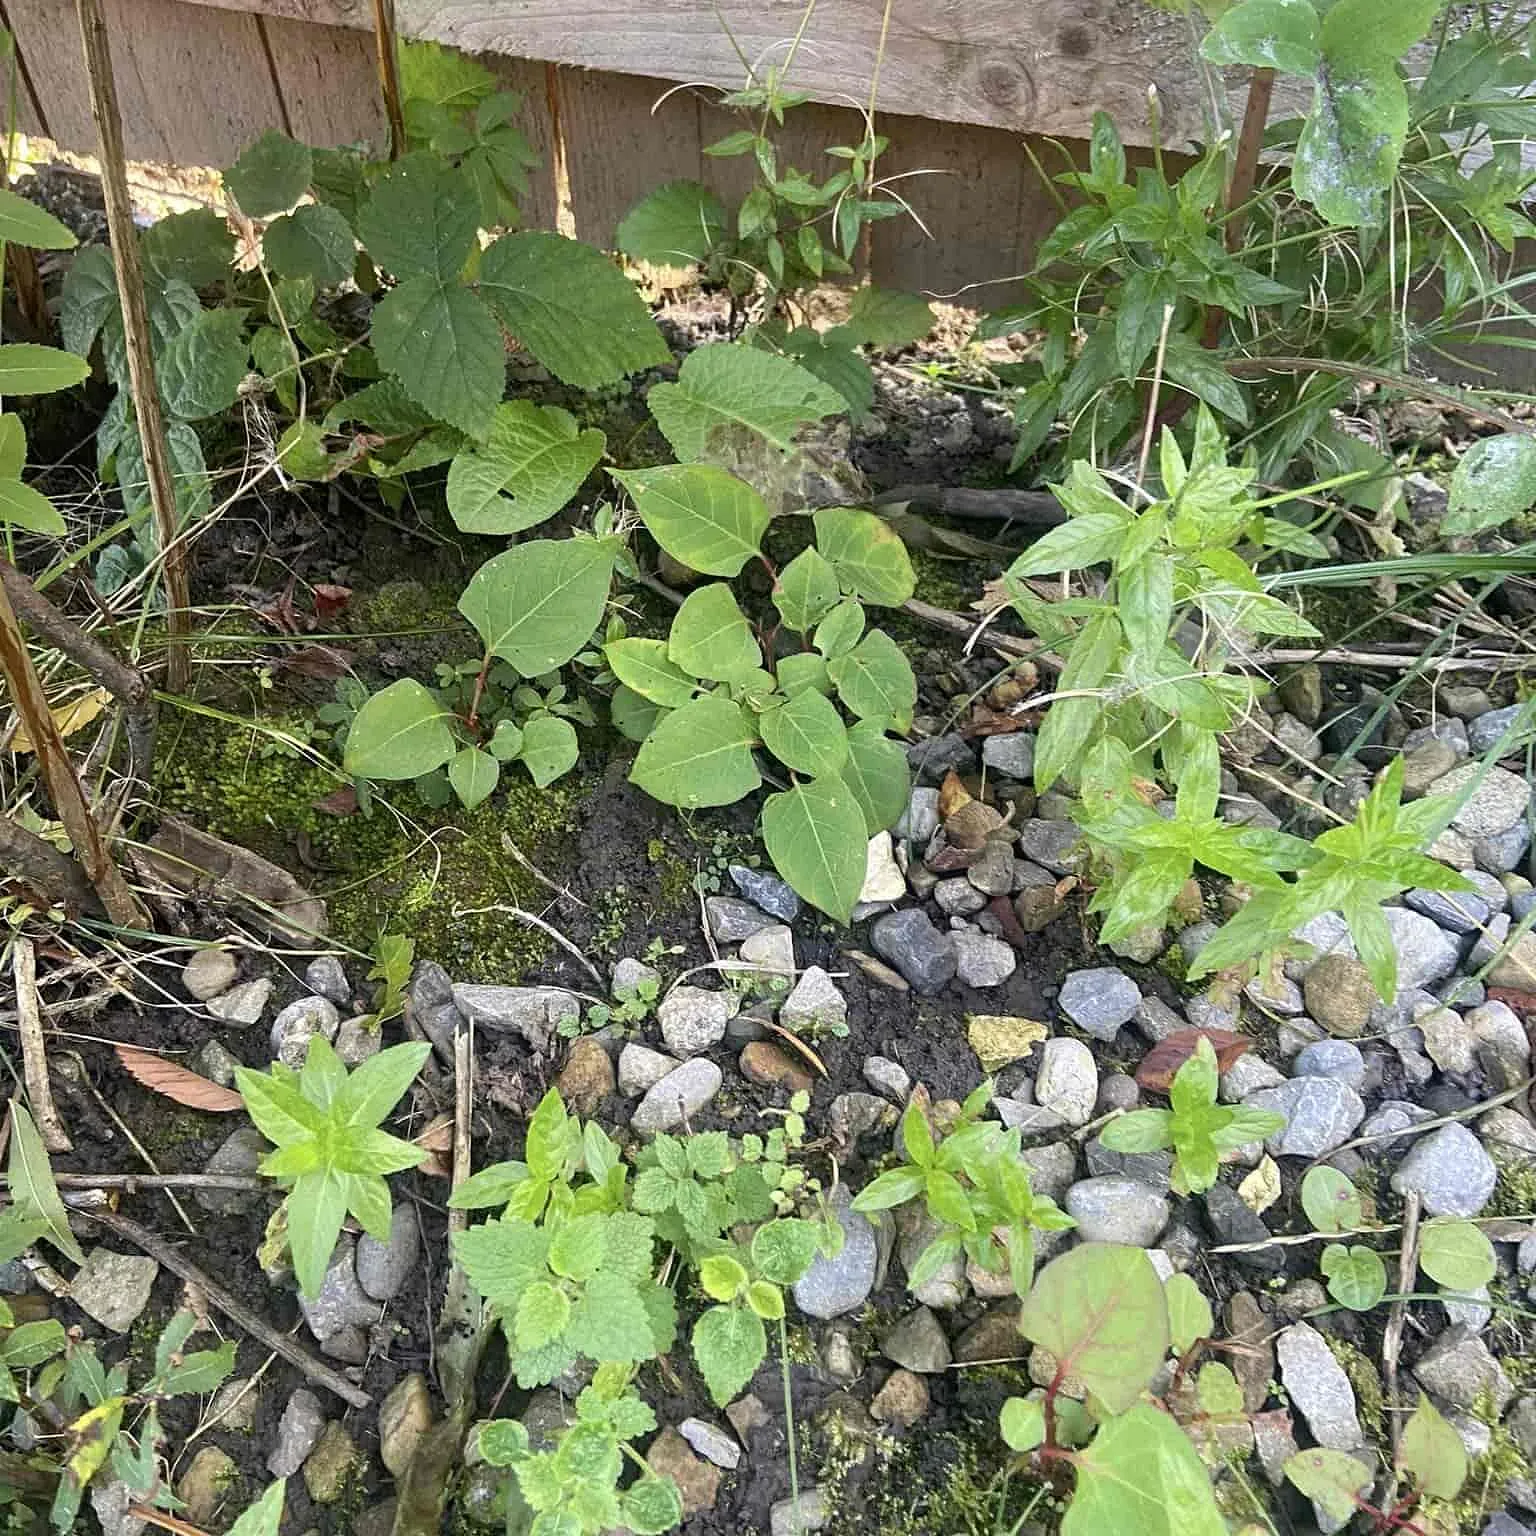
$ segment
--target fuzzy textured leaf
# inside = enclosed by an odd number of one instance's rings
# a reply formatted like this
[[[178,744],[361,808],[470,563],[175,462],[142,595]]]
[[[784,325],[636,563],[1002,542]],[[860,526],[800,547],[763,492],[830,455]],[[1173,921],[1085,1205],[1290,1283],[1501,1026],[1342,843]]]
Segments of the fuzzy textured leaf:
[[[1476,440],[1457,463],[1450,482],[1448,510],[1440,525],[1444,534],[1472,534],[1509,522],[1536,505],[1536,439],[1524,435],[1504,434]]]
[[[733,1400],[751,1378],[766,1355],[766,1336],[761,1319],[747,1307],[718,1305],[705,1310],[694,1326],[691,1342],[695,1358],[713,1401],[721,1407]]]
[[[582,430],[568,411],[520,400],[497,405],[485,445],[457,454],[449,469],[446,492],[448,508],[457,526],[465,532],[506,536],[544,522],[567,504],[602,457],[606,444],[605,434],[597,429]]]
[[[263,256],[276,273],[288,278],[310,278],[319,289],[339,285],[352,276],[356,258],[355,241],[351,230],[341,213],[325,204],[306,204],[274,221],[263,233]]]
[[[616,382],[629,373],[668,362],[671,357],[648,309],[631,283],[603,254],[592,247],[546,232],[526,232],[503,237],[483,252],[479,287],[505,326],[546,368],[564,383],[589,390]]]
[[[714,192],[695,181],[674,181],[658,187],[633,207],[620,223],[615,237],[617,248],[632,259],[659,265],[681,266],[703,262],[724,237],[726,216],[724,206]]]
[[[708,457],[712,436],[719,430],[746,429],[786,452],[803,426],[844,409],[841,395],[787,358],[746,345],[716,342],[693,350],[684,361],[677,382],[653,385],[647,398],[652,413],[680,460],[694,463]]]
[[[234,198],[242,212],[254,219],[279,213],[293,206],[308,189],[313,171],[312,153],[308,147],[275,130],[269,130],[245,148],[235,164],[224,173],[225,188]]]
[[[465,175],[436,154],[419,152],[396,161],[376,182],[357,219],[358,234],[373,262],[399,279],[430,278],[440,285],[456,281],[475,246],[478,226],[478,202]]]
[[[487,306],[472,292],[458,284],[428,275],[409,278],[390,291],[374,311],[371,336],[378,363],[398,379],[410,397],[433,415],[479,440],[488,434],[505,385],[505,354],[502,336]]]
[[[250,348],[244,333],[245,317],[239,309],[225,308],[203,311],[171,339],[157,359],[157,376],[168,411],[188,422],[224,413],[234,404],[249,366]]]

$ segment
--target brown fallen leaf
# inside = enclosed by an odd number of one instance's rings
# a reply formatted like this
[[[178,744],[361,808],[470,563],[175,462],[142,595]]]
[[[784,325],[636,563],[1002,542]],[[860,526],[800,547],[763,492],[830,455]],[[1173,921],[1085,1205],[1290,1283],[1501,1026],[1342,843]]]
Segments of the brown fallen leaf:
[[[940,820],[946,820],[964,805],[970,802],[973,798],[971,794],[955,771],[951,769],[947,773],[940,787],[938,808]]]
[[[333,680],[348,672],[351,658],[350,653],[327,645],[313,644],[296,649],[281,656],[277,665],[283,670],[319,680]]]
[[[315,613],[318,620],[323,623],[328,621],[343,610],[348,604],[352,595],[352,588],[330,583],[316,583],[312,589]]]
[[[1209,1040],[1216,1054],[1218,1071],[1225,1074],[1254,1043],[1250,1037],[1229,1030],[1192,1028],[1174,1032],[1166,1037],[1150,1050],[1136,1071],[1135,1080],[1145,1090],[1166,1094],[1178,1069],[1194,1054],[1202,1037]]]
[[[232,1090],[222,1087],[155,1053],[125,1044],[117,1044],[114,1049],[123,1068],[143,1086],[183,1106],[207,1112],[222,1113],[244,1109],[242,1097]]]
[[[358,799],[355,785],[347,784],[312,803],[312,808],[325,814],[341,817],[351,816],[358,811]]]
[[[452,1150],[454,1131],[454,1118],[452,1114],[444,1113],[435,1117],[427,1123],[414,1139],[414,1144],[430,1152],[445,1153]]]

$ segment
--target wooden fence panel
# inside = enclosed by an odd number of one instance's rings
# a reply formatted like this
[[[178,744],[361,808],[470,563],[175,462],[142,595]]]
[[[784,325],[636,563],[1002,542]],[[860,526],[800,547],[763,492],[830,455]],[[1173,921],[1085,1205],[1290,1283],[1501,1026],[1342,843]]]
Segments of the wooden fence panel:
[[[388,136],[377,80],[374,45],[370,33],[267,16],[261,20],[273,73],[280,96],[286,131],[308,144],[332,146],[363,142],[383,146]]]
[[[227,166],[253,137],[282,121],[281,107],[257,16],[184,4],[181,0],[107,0],[106,13],[128,156],[134,159],[201,165]],[[49,135],[67,147],[93,153],[96,144],[74,7],[65,0],[8,0],[8,11]]]

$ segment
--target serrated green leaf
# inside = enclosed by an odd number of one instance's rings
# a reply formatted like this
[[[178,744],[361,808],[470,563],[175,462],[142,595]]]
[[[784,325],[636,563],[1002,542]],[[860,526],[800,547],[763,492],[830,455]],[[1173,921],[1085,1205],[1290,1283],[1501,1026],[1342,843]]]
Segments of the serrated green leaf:
[[[718,582],[704,585],[690,593],[675,615],[668,638],[668,654],[671,661],[689,676],[721,680],[738,678],[761,666],[762,655],[748,623],[727,583]]]
[[[523,743],[520,759],[539,788],[545,787],[574,767],[579,755],[579,744],[576,731],[569,721],[554,715],[547,714],[531,718],[523,727]]]
[[[513,1336],[519,1350],[537,1350],[556,1340],[566,1331],[571,1315],[571,1305],[567,1296],[555,1285],[545,1281],[537,1281],[523,1291],[518,1303],[514,1321]]]
[[[785,624],[798,633],[808,633],[839,600],[837,574],[828,560],[815,547],[808,547],[793,559],[779,574],[773,590],[773,600]]]
[[[604,645],[604,658],[620,682],[645,699],[665,708],[676,708],[687,704],[698,690],[698,679],[685,672],[669,658],[667,642],[645,638],[624,638]]]
[[[659,265],[681,266],[703,262],[725,236],[725,208],[714,192],[694,181],[674,181],[658,187],[639,202],[621,219],[615,238],[617,248],[632,259]]]
[[[1427,1497],[1447,1501],[1455,1499],[1466,1481],[1469,1465],[1467,1453],[1459,1433],[1438,1411],[1421,1390],[1416,1409],[1403,1426],[1398,1452],[1398,1463]]]
[[[922,340],[933,328],[933,312],[930,303],[915,294],[867,286],[855,290],[843,329],[855,344],[896,347],[906,346]]]
[[[681,1523],[684,1517],[684,1508],[679,1491],[671,1478],[642,1477],[625,1490],[621,1499],[621,1525],[637,1536],[662,1536]]]
[[[471,746],[459,750],[448,763],[449,782],[460,802],[466,809],[472,810],[486,799],[495,789],[500,773],[499,762],[488,753]]]
[[[0,396],[44,394],[64,390],[82,382],[89,374],[89,366],[82,357],[70,351],[29,343],[9,343],[0,346]]]
[[[1420,1230],[1419,1264],[1431,1279],[1453,1291],[1472,1292],[1489,1283],[1496,1271],[1496,1260],[1490,1240],[1474,1223],[1457,1218],[1436,1218],[1423,1224]]]
[[[707,458],[715,432],[743,429],[759,436],[786,452],[803,426],[844,409],[841,396],[806,370],[775,354],[742,344],[716,343],[694,349],[684,361],[677,382],[653,385],[647,398],[652,413],[680,460],[694,462]]]
[[[286,278],[310,278],[318,288],[332,287],[348,280],[353,274],[356,258],[354,236],[344,217],[335,209],[323,204],[306,204],[274,221],[263,233],[262,244],[264,258],[274,271]]]
[[[779,761],[795,771],[815,778],[835,776],[841,773],[848,757],[847,733],[835,707],[819,693],[808,690],[760,716],[759,725],[764,743]]]
[[[1208,62],[1221,66],[1242,64],[1311,78],[1321,63],[1321,40],[1318,14],[1312,0],[1242,0],[1217,17],[1201,44],[1201,53]]]
[[[226,219],[212,209],[199,208],[157,219],[141,236],[140,243],[144,270],[161,285],[177,278],[195,288],[207,287],[231,278],[236,249]]]
[[[714,1402],[721,1407],[733,1400],[751,1378],[766,1356],[767,1342],[762,1320],[747,1307],[715,1306],[705,1311],[694,1325],[691,1341],[695,1359]]]
[[[423,685],[410,678],[400,680],[369,698],[355,717],[347,735],[343,765],[349,776],[389,780],[416,778],[447,762],[457,747],[448,724],[451,714]]]
[[[61,514],[44,495],[17,478],[0,479],[0,523],[22,528],[35,533],[62,538],[67,533],[67,526]]]
[[[410,397],[437,417],[478,439],[488,435],[505,386],[505,353],[501,333],[485,304],[464,286],[426,275],[408,278],[389,292],[374,311],[371,338],[379,364],[397,378]]]
[[[250,350],[245,331],[245,315],[238,309],[226,308],[204,311],[176,334],[157,358],[158,378],[167,408],[173,415],[189,421],[221,414],[234,404],[249,367]]]
[[[906,755],[899,744],[886,735],[883,724],[876,720],[861,720],[847,730],[848,757],[839,774],[853,794],[864,815],[866,832],[870,836],[894,824],[906,808],[910,791],[910,771]]]
[[[1137,1536],[1226,1536],[1227,1524],[1213,1496],[1209,1474],[1186,1434],[1170,1416],[1148,1403],[1139,1403],[1104,1424],[1089,1446],[1076,1456],[1077,1478],[1075,1493],[1061,1527],[1062,1536],[1102,1536],[1111,1532],[1135,1532]]]
[[[1440,525],[1444,534],[1471,535],[1513,520],[1536,505],[1536,439],[1519,434],[1503,434],[1476,440],[1458,461],[1451,480],[1448,510]]]
[[[698,698],[661,718],[643,742],[629,780],[659,801],[688,808],[733,804],[757,788],[762,781],[751,751],[757,739],[754,725],[739,705],[716,694]]]
[[[41,250],[72,250],[79,243],[67,226],[33,202],[6,187],[0,187],[0,241]]]
[[[308,147],[275,130],[269,130],[245,148],[235,164],[223,174],[225,189],[232,195],[243,213],[253,218],[262,218],[282,212],[296,204],[309,187],[313,168],[311,152]]]
[[[634,1280],[604,1269],[590,1278],[582,1297],[574,1304],[567,1339],[572,1348],[596,1361],[640,1361],[652,1358],[656,1353],[653,1323]]]
[[[895,641],[879,629],[868,632],[848,653],[828,658],[828,671],[843,704],[859,718],[889,724],[898,732],[910,730],[916,700],[916,680],[910,662]]]
[[[762,1224],[753,1236],[751,1247],[752,1260],[761,1277],[780,1286],[791,1286],[801,1279],[816,1257],[820,1244],[820,1227],[815,1223],[797,1218],[782,1218]]]
[[[854,795],[840,779],[816,780],[768,797],[762,815],[764,844],[779,874],[805,899],[841,922],[847,922],[865,880],[868,840],[863,813]]]
[[[398,160],[376,181],[357,218],[357,233],[373,262],[399,279],[430,278],[439,286],[456,281],[475,246],[478,227],[478,208],[475,193],[463,173],[435,154],[420,151]]]
[[[615,477],[625,486],[649,532],[667,553],[692,569],[708,575],[736,576],[748,560],[757,556],[772,514],[761,496],[742,480],[713,465],[666,465],[651,469],[615,472]]]
[[[76,1263],[84,1263],[84,1254],[69,1228],[66,1212],[56,1186],[43,1142],[30,1115],[16,1098],[10,1104],[11,1140],[7,1173],[7,1187],[13,1208],[21,1218],[39,1225],[38,1236]]]
[[[823,507],[815,516],[817,549],[829,560],[843,589],[884,608],[899,608],[917,589],[917,579],[900,534],[882,517],[850,507]]]
[[[1020,1331],[1055,1355],[1059,1368],[1082,1381],[1115,1414],[1130,1409],[1161,1364],[1169,1346],[1168,1312],[1162,1285],[1144,1250],[1090,1242],[1054,1260],[1042,1270],[1020,1313]]]
[[[479,288],[508,330],[563,383],[591,390],[617,381],[630,372],[667,363],[671,358],[654,320],[632,284],[602,253],[589,246],[547,232],[528,232],[504,236],[482,254]]]
[[[488,650],[510,664],[524,677],[539,677],[566,664],[586,645],[601,619],[608,595],[617,548],[611,540],[580,539],[534,540],[500,554],[480,567],[461,594],[458,607],[482,638]]]
[[[582,430],[568,411],[520,400],[497,405],[486,443],[456,456],[449,470],[446,494],[449,511],[458,527],[465,532],[506,536],[543,522],[565,506],[601,459],[606,446],[606,434],[596,429]]]

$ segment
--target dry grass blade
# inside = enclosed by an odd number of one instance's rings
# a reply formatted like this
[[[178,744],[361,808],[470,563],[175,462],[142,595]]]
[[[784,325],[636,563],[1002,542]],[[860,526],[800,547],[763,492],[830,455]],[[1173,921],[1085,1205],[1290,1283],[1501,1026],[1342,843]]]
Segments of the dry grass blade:
[[[244,1106],[240,1095],[152,1052],[124,1044],[117,1044],[115,1051],[123,1068],[143,1086],[185,1107],[213,1113],[225,1113],[241,1110]]]

